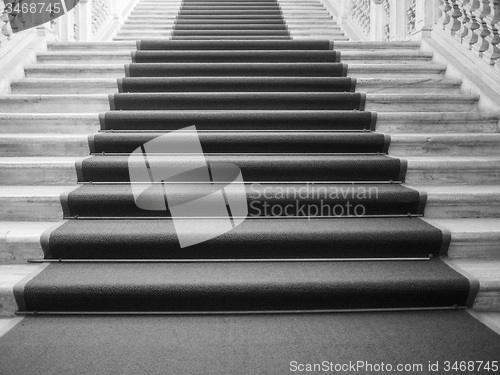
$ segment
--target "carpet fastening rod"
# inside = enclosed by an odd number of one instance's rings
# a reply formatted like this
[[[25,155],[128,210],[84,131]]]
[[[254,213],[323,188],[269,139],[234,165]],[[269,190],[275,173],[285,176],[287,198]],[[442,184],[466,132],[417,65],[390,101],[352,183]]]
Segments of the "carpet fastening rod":
[[[468,308],[467,306],[451,306],[447,307],[434,307],[412,308],[401,308],[347,309],[319,310],[267,310],[237,311],[206,311],[202,312],[196,311],[177,311],[173,312],[169,311],[161,312],[155,312],[151,311],[139,312],[132,311],[128,312],[105,312],[83,311],[68,312],[62,311],[52,312],[54,311],[15,311],[16,315],[111,315],[115,316],[126,315],[251,315],[274,314],[317,314],[340,313],[379,312],[394,312],[417,311],[455,310],[464,310]]]
[[[404,182],[400,180],[388,181],[372,181],[368,180],[366,181],[320,181],[324,184],[344,184],[348,185],[359,184],[401,184]],[[282,184],[286,184],[307,183],[307,181],[258,181],[248,180],[244,182],[234,181],[217,181],[218,184],[227,184],[231,183],[236,184],[275,184],[277,185]],[[78,184],[84,185],[88,184],[89,185],[130,185],[130,182],[124,182],[114,181],[110,182],[96,181],[79,181]],[[205,182],[187,181],[181,182],[173,181],[168,184],[205,184]],[[134,184],[159,184],[162,182],[156,182],[134,182]]]
[[[371,129],[355,130],[310,130],[306,129],[300,130],[262,130],[248,129],[250,130],[241,129],[233,130],[229,129],[213,130],[208,129],[206,130],[199,130],[195,133],[226,133],[224,132],[231,133],[282,133],[362,133],[371,132]],[[99,130],[98,133],[110,133],[114,134],[127,133],[139,134],[144,133],[167,133],[172,132],[168,130],[164,131],[152,130],[120,130],[109,129],[105,130]],[[192,131],[176,130],[176,133],[193,133]]]
[[[302,258],[298,259],[292,258],[287,259],[283,258],[271,259],[250,259],[246,258],[230,259],[28,259],[28,263],[215,263],[222,262],[229,263],[233,262],[246,263],[262,263],[277,262],[281,263],[288,262],[319,262],[323,263],[328,262],[354,262],[370,261],[368,262],[379,261],[429,261],[434,257],[423,257],[419,258]]]
[[[291,152],[287,154],[297,154],[307,156],[356,156],[375,155],[379,156],[387,154],[379,153],[316,153],[291,153]],[[256,153],[242,152],[240,153],[231,153],[238,155],[242,154],[246,156],[270,156],[283,155],[283,153]],[[116,153],[106,152],[102,151],[104,152],[89,153],[89,155],[94,156],[126,156],[131,154],[129,153]],[[178,155],[187,156],[193,156],[198,155],[191,153],[148,153],[148,155],[161,156],[180,156]],[[210,156],[214,155],[217,156],[222,155],[226,155],[219,153],[206,153],[204,154]]]
[[[328,216],[324,215],[312,216],[249,216],[245,217],[241,216],[231,216],[236,219],[249,219],[253,220],[272,219],[282,220],[283,219],[302,219],[306,220],[321,219],[345,219],[368,218],[402,218],[423,217],[423,214],[401,214],[379,215],[372,215],[366,214],[361,216],[349,215],[351,216]],[[95,217],[91,216],[80,216],[77,215],[73,216],[64,216],[64,219],[73,220],[128,220],[132,219],[137,220],[168,220],[172,218],[168,216],[160,217],[136,216],[131,217],[107,216],[99,216]],[[221,218],[225,220],[225,216],[187,216],[185,217],[176,217],[176,220],[187,220],[200,219],[204,220]]]

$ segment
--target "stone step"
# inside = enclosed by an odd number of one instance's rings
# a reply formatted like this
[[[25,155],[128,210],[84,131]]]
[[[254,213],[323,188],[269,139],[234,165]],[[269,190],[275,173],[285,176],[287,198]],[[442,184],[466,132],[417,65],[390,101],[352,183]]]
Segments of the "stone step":
[[[13,293],[13,289],[14,285],[32,272],[36,272],[36,270],[40,269],[41,265],[35,264],[18,264],[16,265],[0,265],[0,318],[7,318],[16,316],[14,313],[17,309],[17,305]]]
[[[158,30],[173,28],[174,24],[186,25],[187,24],[199,24],[203,25],[218,24],[218,21],[209,21],[205,20],[205,22],[193,20],[189,22],[182,21],[176,22],[175,17],[166,17],[166,19],[151,19],[148,24],[147,20],[137,19],[127,19],[120,30],[139,29],[148,28]],[[327,29],[332,28],[336,30],[342,30],[332,18],[328,17],[324,17],[319,19],[301,19],[299,18],[287,20],[284,24],[289,28],[316,29]],[[226,20],[225,24],[245,24],[244,20],[240,22],[236,21]],[[270,23],[276,23],[283,24],[280,20]]]
[[[41,258],[43,255],[40,243],[40,237],[44,231],[58,224],[53,222],[11,221],[4,221],[0,223],[0,263],[6,264],[11,263],[24,263],[27,259],[34,258]]]
[[[395,134],[391,135],[391,142],[389,152],[391,155],[404,157],[407,156],[432,155],[465,156],[471,155],[478,156],[500,156],[500,134],[480,134],[482,133],[470,134],[465,133],[459,134],[451,134],[447,133],[441,134],[426,133],[424,134]]]
[[[447,229],[451,234],[451,241],[448,256],[451,260],[468,259],[495,259],[500,260],[500,218],[476,218],[448,219],[424,218],[424,220],[435,226]],[[7,222],[0,222],[0,263],[22,263],[29,259],[42,258],[42,253],[40,242],[40,237],[45,230],[62,225],[63,221],[56,222],[36,222],[11,221]]]
[[[406,183],[413,185],[431,185],[454,184],[467,184],[472,185],[476,184],[487,185],[500,184],[500,157],[496,156],[438,156],[412,156],[410,157],[405,157],[408,163],[408,168],[406,178]]]
[[[81,51],[51,51],[49,52],[41,52],[37,54],[37,62],[47,64],[66,64],[71,63],[80,64],[85,62],[89,62],[93,64],[105,64],[132,63],[130,51],[97,51],[93,52]],[[371,63],[376,63],[380,64],[384,63],[397,61],[399,63],[403,63],[407,62],[412,63],[419,61],[430,61],[432,57],[432,53],[423,52],[408,50],[387,50],[385,51],[376,50],[372,51],[345,51],[341,53],[341,61],[347,63],[354,63],[358,64]]]
[[[453,259],[448,261],[450,265],[454,267],[458,270],[466,273],[479,280],[480,288],[477,296],[474,302],[474,309],[480,311],[490,311],[488,312],[500,311],[500,275],[498,272],[500,265],[500,259]],[[17,308],[13,294],[13,288],[15,284],[24,278],[28,274],[41,271],[42,265],[36,264],[6,264],[0,265],[0,301],[2,301],[0,315],[5,318],[14,316],[14,312]],[[453,242],[453,231],[452,233],[452,244]],[[496,225],[500,224],[497,220]]]
[[[8,186],[9,185],[22,185],[20,186],[33,185],[39,186],[46,185],[71,185],[75,184],[77,180],[76,176],[75,161],[82,158],[72,157],[0,157],[0,185]]]
[[[494,112],[422,112],[418,113],[412,112],[387,112],[378,114],[377,121],[376,130],[383,133],[395,134],[402,133],[496,133],[500,132],[500,127],[499,123],[500,115]]]
[[[339,26],[332,22],[328,21],[318,24],[310,25],[303,23],[297,23],[287,24],[285,25],[294,29],[303,30],[332,30],[341,33],[344,31]],[[120,31],[138,31],[143,30],[144,25],[130,22],[126,22],[121,28]],[[154,30],[171,30],[175,23],[172,23],[159,22],[150,24],[150,28],[154,28]],[[204,23],[197,24],[192,24],[189,29],[195,30],[202,29],[218,29],[220,25]],[[268,29],[268,24],[251,24],[252,29]],[[185,24],[178,24],[177,29],[187,29]],[[240,24],[234,23],[244,30],[244,23]]]
[[[138,31],[128,30],[117,33],[114,37],[114,40],[131,40],[154,39],[169,39],[174,36],[172,30],[160,30],[152,32],[150,31]],[[292,38],[304,36],[314,36],[320,39],[349,40],[349,38],[342,33],[336,30],[320,30],[322,31],[312,30],[290,29],[286,35],[280,35],[286,38],[289,34]],[[240,30],[241,32],[230,37],[234,38],[245,39],[246,30]],[[197,33],[190,36],[194,39],[202,33]],[[217,38],[224,39],[220,34]],[[273,36],[274,34],[270,31],[269,35]],[[200,35],[204,37],[206,36]]]
[[[328,39],[334,39],[340,41],[349,41],[350,39],[349,37],[345,36],[332,36],[331,34],[319,33],[304,33],[294,32],[290,31],[291,39],[296,40],[307,40]]]
[[[431,155],[444,156],[500,156],[500,134],[477,133],[469,134],[451,134],[447,133],[441,134],[392,134],[389,154],[398,157]],[[2,155],[10,157],[23,156],[82,156],[88,154],[87,134],[32,133],[3,134],[0,140],[0,146],[3,151]]]
[[[63,216],[60,200],[61,194],[75,188],[68,186],[0,186],[0,221],[38,221],[43,222],[56,221],[60,221]]]
[[[500,260],[497,259],[493,260],[467,259],[453,260],[451,263],[458,267],[459,271],[462,270],[478,279],[480,284],[479,292],[474,302],[473,310],[482,311],[500,311]]]
[[[107,95],[93,95],[89,94],[85,95],[30,95],[0,95],[0,107],[2,111],[11,113],[32,111],[45,113],[56,112],[75,113],[96,112],[102,112],[110,109]]]
[[[47,44],[48,50],[57,51],[90,51],[94,50],[98,51],[125,50],[129,51],[132,50],[136,50],[136,42],[126,41],[128,42],[71,42],[49,41]]]
[[[403,111],[428,112],[445,111],[449,112],[456,111],[476,111],[479,98],[477,95],[455,94],[370,94],[366,94],[366,103],[365,110],[379,112],[398,112]]]
[[[365,110],[369,111],[384,112],[409,111],[422,112],[445,111],[477,111],[478,95],[455,94],[367,94]],[[33,111],[46,113],[51,112],[69,112],[74,113],[91,112],[102,112],[110,109],[108,96],[100,94],[90,94],[80,95],[76,94],[60,95],[48,95],[17,94],[13,95],[0,95],[0,105],[3,112],[20,112]]]
[[[427,201],[424,215],[426,219],[450,219],[473,218],[500,218],[500,186],[496,185],[446,185],[434,186],[430,185],[420,186],[411,187],[427,195]],[[73,190],[76,186],[0,186],[0,221],[58,221],[63,217],[60,199],[62,193]]]
[[[385,93],[389,94],[394,93],[400,93],[405,94],[416,93],[439,94],[439,93],[456,94],[461,93],[461,81],[457,79],[441,78],[357,78],[356,92],[379,94]]]
[[[450,230],[452,239],[448,253],[448,257],[453,260],[464,259],[500,259],[500,219],[496,218],[464,218],[460,219],[423,219],[433,225]]]
[[[20,134],[3,134],[0,138],[0,148],[2,151],[2,156],[12,157],[23,156],[31,157],[40,156],[81,156],[89,154],[88,139],[88,134],[60,134],[44,133],[40,134],[32,133],[24,133]]]
[[[414,157],[405,157],[408,163],[408,169],[406,177],[406,183],[413,185],[473,184],[490,185],[500,183],[500,157],[482,157],[478,156],[462,157],[435,156],[431,157]],[[76,179],[74,162],[80,158],[74,157],[1,157],[0,162],[0,185],[70,185],[75,183]]]
[[[55,51],[55,50],[64,51],[85,50],[89,51],[96,50],[100,51],[123,50],[131,51],[136,49],[136,43],[131,41],[121,42],[68,42],[52,41],[48,43],[48,50]],[[374,50],[387,49],[418,50],[420,47],[420,42],[411,41],[401,42],[356,42],[351,41],[347,42],[334,42],[335,49],[342,51],[345,50]]]
[[[325,31],[333,31],[343,35],[343,32],[340,27],[330,22],[324,22],[320,24],[310,25],[298,23],[285,25],[291,30]],[[184,23],[174,28],[182,30],[216,30],[221,29],[220,25],[199,23],[201,24],[195,24],[190,28],[186,28]],[[139,32],[144,30],[145,25],[127,22],[121,27],[120,31],[129,32]],[[162,22],[160,23],[149,25],[150,30],[161,31],[172,31],[174,24],[173,22],[169,23]],[[248,29],[259,30],[270,29],[266,24],[255,25],[253,24],[249,26],[244,24],[242,25],[238,25],[239,29],[243,30]],[[226,29],[228,28],[221,28]]]
[[[467,112],[384,112],[378,114],[377,131],[385,133],[397,134],[402,133],[446,133],[450,134],[459,133],[469,133],[473,134],[488,133],[500,133],[499,120],[499,115],[495,113]],[[25,133],[51,133],[84,134],[93,133],[99,130],[98,113],[4,113],[0,113],[0,133],[4,134]]]
[[[29,133],[54,133],[77,134],[85,134],[94,133],[99,130],[99,121],[97,113],[73,113],[71,114],[65,113],[7,113],[0,113],[0,130],[3,134],[14,133],[18,134]]]
[[[500,218],[500,185],[441,185],[435,186],[431,185],[423,186],[419,185],[413,187],[418,190],[427,194],[427,201],[424,216],[428,218],[452,219],[461,218]]]
[[[84,77],[93,78],[119,78],[125,76],[123,64],[78,64],[34,64],[25,66],[25,73],[27,78],[80,78]],[[412,63],[404,64],[395,63],[393,64],[349,64],[348,69],[348,75],[357,78],[376,78],[423,77],[433,79],[438,78],[442,78],[446,69],[446,65],[425,63],[416,64]]]
[[[13,94],[107,94],[117,92],[117,80],[110,78],[95,79],[90,78],[86,79],[56,78],[28,78],[26,79],[13,81],[11,85],[11,90]],[[416,93],[420,93],[437,94],[446,92],[448,94],[460,94],[460,80],[441,78],[443,79],[397,78],[393,79],[389,78],[374,78],[372,79],[357,79],[356,91],[366,93],[372,93],[376,94],[383,93],[401,93],[405,94]]]
[[[94,79],[73,79],[69,78],[65,79],[47,78],[30,78],[22,80],[14,81],[11,84],[11,92],[14,94],[108,94],[118,92],[117,80],[112,78]]]

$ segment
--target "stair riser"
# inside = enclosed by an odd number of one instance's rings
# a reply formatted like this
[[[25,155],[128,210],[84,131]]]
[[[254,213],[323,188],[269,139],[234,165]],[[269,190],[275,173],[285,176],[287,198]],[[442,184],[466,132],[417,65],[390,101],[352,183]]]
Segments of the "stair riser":
[[[66,97],[56,98],[44,97],[40,100],[28,100],[20,98],[18,99],[12,98],[11,100],[1,102],[2,112],[11,113],[24,113],[28,112],[49,113],[78,113],[101,112],[106,111],[110,109],[108,99],[106,96],[97,96],[99,97],[83,98],[74,98]]]
[[[78,134],[88,134],[97,132],[99,129],[99,125],[98,114],[96,113],[90,116],[79,118],[72,114],[70,115],[62,114],[57,117],[45,118],[39,118],[35,115],[24,118],[6,118],[2,115],[2,125],[0,128],[1,133],[7,134],[38,133],[55,133]]]
[[[60,114],[55,117],[45,119],[39,118],[35,115],[20,118],[8,117],[2,116],[1,121],[0,133],[8,134],[19,133],[56,133],[79,134],[94,133],[99,130],[99,124],[97,112],[89,117],[82,118],[78,118],[74,115],[68,114]],[[466,123],[449,120],[440,120],[439,123],[435,122],[416,122],[411,119],[394,121],[390,120],[385,120],[379,116],[377,123],[377,131],[385,133],[488,133],[499,132],[498,121],[492,120],[472,120]]]
[[[80,68],[52,69],[44,69],[44,67],[38,67],[33,69],[29,68],[25,70],[27,78],[120,78],[125,76],[124,67],[119,67],[115,68],[91,69]]]
[[[397,141],[397,136],[393,136],[389,150],[389,154],[396,157],[415,156],[428,156],[432,155],[441,156],[491,156],[500,155],[500,142],[497,143],[493,142],[483,143],[471,141],[468,142],[462,139],[452,142],[441,143],[435,142],[430,144],[424,141],[404,142]],[[20,136],[19,138],[13,138],[11,137],[0,140],[0,147],[4,152],[3,156],[80,156],[88,154],[89,150],[87,140],[85,136],[79,137],[76,139],[58,139],[54,141],[50,139],[29,139]]]
[[[299,15],[302,13],[309,15],[320,16],[329,16],[328,12],[323,8],[317,7],[302,7],[297,6],[293,7],[289,7],[280,10],[284,13],[286,21],[287,16],[292,16]],[[165,16],[174,15],[176,17],[181,7],[172,7],[158,10],[152,9],[143,9],[138,11],[134,11],[132,17],[140,17],[155,16],[155,18],[161,15],[167,15]],[[201,15],[199,14],[213,15],[218,14],[212,9],[201,9],[196,13],[192,13],[197,9],[191,8],[187,9],[183,9],[184,16],[189,15]],[[237,7],[232,9],[221,9],[224,15],[227,15],[227,18],[231,18],[233,14],[238,16],[242,15],[241,11],[245,11],[248,9],[238,9]],[[274,12],[281,9],[274,7],[268,8],[258,8],[254,10],[249,10],[250,14],[264,14],[269,10]],[[233,11],[236,13],[231,13]]]
[[[48,51],[63,51],[67,52],[72,51],[129,51],[136,49],[136,43],[131,41],[127,42],[56,42],[48,43]],[[390,43],[386,42],[368,43],[370,42],[337,42],[335,45],[335,49],[342,51],[347,50],[376,50],[395,49],[405,51],[418,51],[420,47],[419,43],[405,42],[398,43],[394,42]],[[310,21],[305,21],[302,23],[306,24]],[[150,20],[145,22],[148,24],[147,22],[153,22]],[[164,20],[159,21],[164,23]]]
[[[436,168],[434,169],[430,168],[423,170],[413,169],[409,164],[405,182],[410,185],[432,185],[455,184],[468,184],[472,185],[479,184],[491,185],[500,184],[500,168],[495,168],[479,170],[458,169],[454,171],[446,169]]]
[[[392,138],[391,145],[389,151],[391,155],[404,157],[405,156],[435,155],[442,156],[496,156],[500,155],[500,143],[494,143],[490,142],[486,143],[478,143],[458,141],[455,143],[441,143],[437,142],[429,144],[423,141],[417,142],[400,142]]]
[[[2,111],[7,113],[30,112],[53,113],[75,113],[102,112],[110,109],[107,96],[98,96],[85,98],[77,97],[73,98],[69,97],[43,97],[35,100],[30,99],[12,97],[9,101],[3,100],[2,105]],[[383,112],[397,112],[402,111],[407,112],[416,111],[414,112],[459,111],[473,111],[477,110],[477,102],[474,100],[451,101],[445,98],[432,100],[433,101],[420,100],[390,101],[384,101],[372,96],[367,96],[365,109],[368,111]],[[192,109],[197,109],[195,105]]]
[[[52,83],[25,83],[21,82],[13,84],[11,88],[13,94],[108,94],[118,92],[117,83],[113,81],[110,83],[100,83],[84,82],[75,84],[70,82]],[[444,91],[450,94],[459,94],[461,89],[457,86],[437,85],[432,86],[420,85],[407,86],[387,85],[371,85],[367,87],[359,84],[356,91],[364,93],[385,94],[393,94],[397,93],[406,94],[438,94]]]
[[[55,163],[49,166],[42,166],[30,164],[24,165],[11,165],[7,166],[3,165],[0,166],[0,185],[72,185],[76,183],[76,171],[74,165],[60,165]]]
[[[112,83],[102,83],[96,84],[92,83],[84,84],[75,84],[68,87],[68,83],[38,84],[24,83],[14,84],[11,88],[13,94],[109,94],[118,92],[117,84],[114,80]]]
[[[34,69],[30,68],[26,68],[26,77],[29,78],[117,78],[124,77],[124,70],[122,67],[97,69],[87,68],[74,68],[68,67],[64,69],[46,69],[42,66]],[[432,70],[426,71],[422,70],[420,71],[402,70],[391,73],[384,71],[373,71],[367,70],[361,71],[360,69],[352,70],[350,68],[349,76],[356,78],[396,78],[394,77],[401,78],[411,77],[416,78],[420,77],[424,78],[439,79],[443,77],[443,72]]]
[[[459,111],[477,111],[477,100],[456,100],[438,99],[430,101],[428,100],[412,100],[398,101],[398,99],[393,99],[389,101],[385,101],[368,94],[366,100],[365,111],[386,112],[435,112],[444,111],[448,112]]]
[[[458,168],[454,170],[436,166],[432,163],[425,170],[413,168],[410,162],[408,169],[405,182],[410,185],[431,185],[448,183],[451,184],[477,184],[492,185],[500,183],[500,166],[492,167],[489,168],[478,163],[478,169],[481,168],[481,170]],[[62,164],[53,163],[49,165],[28,164],[16,165],[0,165],[0,184],[5,185],[73,185],[76,181],[76,174],[74,165]]]
[[[500,256],[500,238],[497,236],[491,235],[489,236],[475,236],[463,238],[464,236],[454,238],[451,243],[448,252],[448,259],[498,259]]]
[[[323,18],[321,19],[317,19],[313,26],[310,21],[305,21],[300,19],[288,20],[283,24],[289,27],[297,27],[307,29],[320,29],[331,28],[335,30],[341,31],[341,28],[330,18]],[[167,19],[153,19],[149,21],[149,26],[154,27],[156,30],[169,29],[176,23],[181,25],[194,24],[218,24],[218,21],[206,22],[196,21],[190,22],[176,21],[174,18],[170,17]],[[128,19],[124,25],[120,30],[137,29],[142,29],[148,25],[146,20]],[[234,20],[230,22],[224,22],[224,24],[246,24],[245,20]],[[273,24],[282,24],[284,23],[278,20]]]
[[[61,220],[63,216],[62,210],[59,197],[40,199],[13,199],[12,197],[4,198],[0,197],[0,221],[36,221],[43,222],[52,221],[56,222]]]
[[[426,218],[450,219],[467,218],[500,218],[500,201],[478,204],[467,202],[466,200],[462,200],[458,203],[454,205],[445,205],[432,202],[432,199],[429,199],[424,214]]]
[[[82,42],[58,42],[56,43],[48,43],[48,51],[64,51],[66,52],[71,51],[127,51],[136,50],[136,42],[102,42],[98,43]]]
[[[117,64],[121,63],[125,64],[133,62],[129,54],[116,56],[114,55],[91,55],[87,56],[83,55],[71,54],[73,55],[39,55],[37,59],[40,64],[81,64],[87,62],[93,64]],[[423,62],[431,60],[425,56],[398,56],[385,57],[380,55],[370,56],[366,56],[365,58],[351,57],[347,55],[342,55],[341,58],[342,62],[358,64],[388,64],[397,62],[399,64]]]
[[[32,139],[25,139],[21,138],[7,141],[0,139],[0,147],[2,150],[2,156],[7,157],[18,157],[57,156],[83,156],[89,153],[88,141],[84,135],[83,139],[75,140],[55,140],[57,141],[39,139],[35,141]]]
[[[59,196],[55,197],[29,197],[24,198],[0,197],[0,221],[57,221],[61,220],[63,216]],[[481,218],[500,218],[500,195],[494,198],[489,202],[477,202],[473,199],[469,200],[461,200],[458,198],[456,203],[450,202],[446,204],[442,203],[435,199],[431,196],[428,197],[425,212],[425,217],[431,219]]]
[[[325,15],[324,13],[320,14],[316,14],[308,12],[304,12],[301,16],[300,12],[296,14],[287,15],[285,20],[286,24],[300,21],[305,23],[317,20],[324,22],[330,22],[335,24],[331,16]],[[172,21],[176,19],[176,15],[172,15],[160,16],[151,14],[153,15],[135,15],[128,18],[128,22],[139,22],[148,25],[148,21],[152,21],[156,23]],[[229,17],[223,18],[207,17],[210,21],[225,20],[238,21],[245,20],[245,17]],[[197,21],[203,20],[203,17],[185,17],[178,20],[182,22],[190,21]],[[280,21],[283,19],[279,17],[274,17],[271,19]],[[252,19],[262,20],[266,18],[252,17]]]

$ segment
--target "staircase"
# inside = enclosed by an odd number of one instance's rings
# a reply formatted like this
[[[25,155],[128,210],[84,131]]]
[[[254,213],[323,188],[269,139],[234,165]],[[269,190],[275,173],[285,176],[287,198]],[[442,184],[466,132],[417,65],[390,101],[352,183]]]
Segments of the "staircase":
[[[200,35],[200,25],[208,24],[206,13],[191,24],[186,22],[172,32],[181,1],[141,0],[112,42],[74,43],[54,42],[49,44],[46,52],[38,53],[36,64],[24,66],[26,78],[12,82],[11,94],[0,96],[1,137],[0,180],[0,230],[2,234],[0,253],[1,314],[6,325],[16,308],[12,292],[13,285],[28,274],[43,267],[38,264],[26,264],[27,259],[42,258],[41,236],[49,227],[61,228],[63,213],[60,197],[68,195],[78,187],[76,165],[89,154],[89,136],[98,132],[105,120],[99,114],[110,110],[109,94],[118,93],[117,79],[123,86],[125,74],[124,65],[132,63],[131,51],[136,49],[136,40],[170,38],[175,41],[241,39],[242,33],[251,40],[309,40],[332,39],[342,62],[348,64],[348,76],[356,79],[356,92],[366,94],[364,111],[377,113],[376,132],[391,135],[387,154],[407,161],[405,184],[427,197],[423,221],[452,233],[447,262],[456,269],[480,280],[480,288],[473,308],[492,324],[500,324],[500,140],[498,112],[485,112],[478,107],[479,97],[463,91],[459,80],[447,77],[446,66],[434,62],[432,53],[422,52],[418,42],[351,42],[344,34],[321,1],[279,1],[278,13],[282,13],[287,26],[284,30],[258,16],[244,24],[246,29],[226,28],[221,21],[215,31],[208,26]],[[196,92],[196,80],[172,80],[165,83],[166,90],[192,91],[201,103],[211,97],[223,101],[223,92],[206,96]],[[288,84],[290,93],[295,82],[275,79],[277,87]],[[197,10],[185,4],[183,10],[195,19]],[[262,95],[262,103],[277,99],[268,93]],[[300,62],[312,53],[294,54]],[[315,95],[315,100],[321,99],[320,95],[304,92],[302,98]],[[308,129],[296,129],[304,138]],[[283,111],[293,111],[289,104],[284,104]],[[323,129],[324,137],[328,137],[328,129]],[[252,9],[243,9],[247,16]]]

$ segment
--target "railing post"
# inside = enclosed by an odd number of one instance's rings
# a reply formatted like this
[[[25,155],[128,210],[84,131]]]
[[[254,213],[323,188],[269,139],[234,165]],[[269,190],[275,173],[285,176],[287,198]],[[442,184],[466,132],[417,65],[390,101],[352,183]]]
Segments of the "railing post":
[[[92,41],[92,16],[91,1],[87,0],[81,0],[77,6],[79,7],[78,12],[78,17],[77,21],[78,29],[78,41]]]
[[[390,32],[389,40],[403,40],[407,39],[408,22],[406,22],[407,18],[407,0],[390,0],[390,14],[389,18]]]
[[[370,9],[370,40],[379,41],[383,41],[387,39],[389,24],[385,6],[389,6],[388,1],[378,0],[373,0]]]
[[[441,0],[414,0],[414,7],[415,17],[413,30],[409,30],[410,35],[408,36],[412,39],[416,39],[427,38],[431,36],[431,32],[433,27],[436,23],[440,12],[439,7]]]
[[[340,24],[345,24],[349,16],[350,12],[350,7],[351,1],[349,0],[341,0],[338,2],[337,9],[338,13],[337,18],[338,16],[337,22]]]

